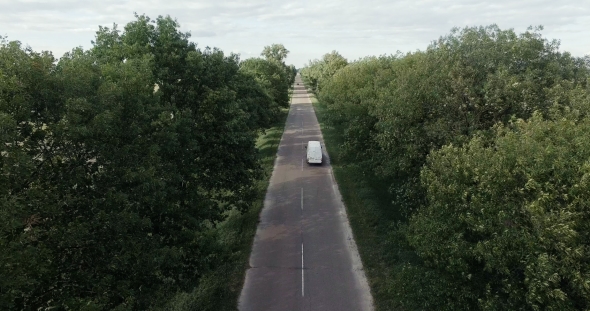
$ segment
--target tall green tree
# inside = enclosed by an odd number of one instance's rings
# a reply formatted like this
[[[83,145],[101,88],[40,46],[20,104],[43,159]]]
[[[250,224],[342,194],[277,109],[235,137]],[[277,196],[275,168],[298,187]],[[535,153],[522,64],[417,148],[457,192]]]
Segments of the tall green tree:
[[[315,92],[321,91],[323,85],[329,81],[335,74],[339,70],[345,67],[349,63],[346,59],[336,51],[326,54],[319,60],[310,61],[308,66],[301,71],[303,78],[308,81]]]
[[[589,69],[587,61],[560,51],[558,42],[544,39],[537,28],[520,34],[492,26],[458,29],[434,42],[426,50],[385,58],[359,60],[335,70],[327,70],[325,59],[313,61],[301,71],[304,78],[315,90],[329,112],[328,120],[343,133],[341,160],[347,165],[361,164],[365,171],[372,171],[378,180],[388,185],[393,198],[392,204],[380,207],[402,216],[391,222],[391,236],[396,238],[395,248],[382,250],[382,254],[398,264],[389,284],[390,293],[400,309],[487,310],[586,309],[588,302],[586,285],[584,221],[584,192],[578,189],[585,179],[585,147],[576,137],[585,137],[588,110],[588,83]],[[565,271],[571,263],[573,272]],[[568,111],[575,111],[573,119]]]
[[[380,163],[377,158],[380,154],[379,145],[375,139],[377,132],[375,125],[378,120],[373,112],[377,101],[384,88],[394,79],[393,68],[397,57],[369,57],[350,64],[334,72],[332,77],[325,82],[319,99],[327,108],[329,112],[326,118],[331,125],[341,128],[344,141],[341,147],[342,160],[352,163],[356,163],[360,167],[368,168],[366,173],[372,173],[373,168]],[[333,64],[333,68],[340,66]]]
[[[472,135],[480,131],[486,131],[498,122],[506,123],[512,116],[528,119],[534,110],[546,114],[554,101],[550,90],[555,87],[569,88],[585,84],[588,71],[580,60],[558,50],[558,42],[545,40],[538,31],[532,29],[518,36],[511,30],[502,30],[494,25],[486,27],[475,27],[455,30],[448,36],[441,38],[424,52],[417,52],[400,59],[395,79],[382,93],[375,110],[375,115],[379,120],[375,126],[380,129],[376,139],[383,149],[384,161],[377,169],[378,174],[388,177],[407,180],[392,184],[391,191],[398,193],[398,202],[402,203],[407,213],[411,213],[422,204],[423,194],[420,190],[419,171],[430,151],[449,143],[462,143]]]
[[[44,192],[37,183],[47,170],[44,161],[51,151],[51,133],[46,126],[57,121],[64,106],[57,101],[60,91],[58,82],[53,74],[55,60],[49,52],[38,53],[24,47],[17,41],[9,42],[3,38],[0,42],[0,132],[1,144],[0,205],[0,267],[0,303],[5,309],[32,308],[30,301],[50,290],[49,278],[59,276],[53,268],[55,263],[45,259],[54,251],[43,245],[43,236],[36,231],[36,226],[47,222],[38,205],[38,200],[44,203],[56,196],[51,190]]]
[[[280,63],[284,63],[284,61],[289,53],[289,51],[285,48],[283,44],[273,44],[269,46],[265,46],[261,54],[266,60],[272,60],[276,61]]]
[[[289,98],[288,91],[291,85],[288,77],[282,65],[276,62],[258,58],[251,58],[245,60],[240,63],[240,71],[254,78],[258,83],[265,90],[277,107],[288,107],[289,103]]]
[[[590,156],[590,119],[565,118],[554,121],[543,120],[539,113],[528,121],[518,120],[505,127],[496,127],[492,144],[477,136],[461,147],[449,145],[431,154],[422,173],[422,180],[427,190],[428,205],[411,220],[408,238],[426,264],[449,283],[445,295],[465,295],[454,300],[465,303],[449,308],[444,300],[438,301],[437,309],[461,309],[504,310],[584,310],[590,306],[590,271],[588,263],[589,249],[589,205],[590,193],[588,160]],[[427,282],[439,283],[430,276],[419,274],[413,278],[426,278]],[[433,300],[413,293],[425,302]],[[418,289],[412,286],[408,291]]]
[[[0,253],[0,304],[8,310],[28,310],[50,308],[85,310],[139,310],[154,309],[165,304],[178,292],[192,292],[206,272],[215,268],[226,255],[220,243],[212,238],[211,230],[231,212],[247,210],[254,198],[253,186],[260,173],[255,145],[256,131],[268,123],[268,113],[259,99],[270,105],[270,98],[254,78],[240,71],[239,58],[216,49],[198,50],[186,33],[180,32],[178,22],[168,17],[151,18],[140,15],[123,29],[99,27],[92,50],[75,49],[57,61],[48,53],[37,53],[21,47],[19,43],[2,41],[0,48],[0,130],[2,145],[0,184]]]

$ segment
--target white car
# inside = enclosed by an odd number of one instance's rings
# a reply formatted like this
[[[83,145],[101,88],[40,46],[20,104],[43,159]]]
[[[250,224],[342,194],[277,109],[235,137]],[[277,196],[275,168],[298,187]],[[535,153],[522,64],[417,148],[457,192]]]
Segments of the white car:
[[[307,163],[310,164],[321,164],[322,162],[322,149],[321,145],[319,141],[308,141],[306,148],[307,150]]]

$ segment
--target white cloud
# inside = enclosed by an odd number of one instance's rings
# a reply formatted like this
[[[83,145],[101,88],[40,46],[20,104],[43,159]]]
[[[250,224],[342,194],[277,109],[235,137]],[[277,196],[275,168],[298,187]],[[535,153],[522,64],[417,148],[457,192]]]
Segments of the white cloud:
[[[76,46],[88,48],[99,25],[110,26],[115,22],[121,26],[134,19],[134,12],[155,18],[159,15],[170,15],[180,22],[183,31],[191,31],[192,39],[201,47],[214,46],[226,51],[240,51],[242,58],[257,56],[264,46],[274,43],[283,43],[291,52],[287,61],[301,67],[310,59],[319,58],[325,53],[336,50],[349,59],[371,55],[392,54],[399,50],[403,52],[426,48],[430,42],[448,33],[452,27],[459,27],[498,24],[502,29],[513,28],[518,32],[524,31],[528,26],[545,25],[543,33],[548,39],[561,39],[561,48],[579,56],[586,54],[590,41],[590,6],[579,0],[526,0],[518,1],[508,0],[484,1],[462,0],[302,0],[298,1],[284,0],[269,1],[265,0],[236,1],[206,0],[191,1],[181,0],[118,0],[91,1],[87,0],[0,0],[0,35],[7,35],[12,40],[19,40],[37,50],[52,50],[58,56]]]

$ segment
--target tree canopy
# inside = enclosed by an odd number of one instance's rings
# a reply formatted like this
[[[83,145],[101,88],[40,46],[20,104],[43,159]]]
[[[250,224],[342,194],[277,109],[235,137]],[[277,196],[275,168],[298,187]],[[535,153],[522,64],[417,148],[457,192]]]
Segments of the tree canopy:
[[[273,44],[269,46],[265,46],[261,54],[266,60],[272,60],[276,61],[280,63],[283,63],[289,53],[289,51],[281,44]]]
[[[425,51],[365,58],[347,64],[334,52],[310,63],[301,73],[328,111],[327,122],[342,134],[339,158],[346,166],[357,167],[377,183],[388,186],[392,202],[379,208],[400,216],[390,220],[388,238],[397,240],[381,245],[397,245],[381,252],[396,265],[388,279],[387,290],[399,309],[474,310],[585,310],[589,306],[587,259],[587,160],[587,126],[590,107],[588,81],[590,70],[587,60],[559,51],[559,43],[542,38],[541,28],[531,28],[520,34],[492,26],[457,29],[433,42]]]
[[[272,69],[282,74],[279,80],[263,67],[244,72],[237,55],[227,55],[218,49],[199,49],[189,39],[191,35],[179,31],[179,23],[171,18],[161,16],[153,20],[143,14],[120,30],[116,27],[99,27],[91,50],[74,49],[58,61],[49,53],[38,53],[15,42],[2,41],[0,48],[0,130],[3,145],[0,166],[0,218],[0,304],[6,310],[72,309],[77,310],[143,310],[160,308],[178,293],[189,292],[199,285],[200,278],[227,256],[209,232],[230,213],[248,210],[255,198],[253,189],[261,175],[255,143],[258,132],[277,120],[276,110],[288,104],[288,80],[282,68]]]
[[[590,272],[588,262],[589,251],[590,171],[590,123],[590,119],[564,118],[546,121],[537,113],[527,121],[519,119],[506,126],[495,127],[491,144],[477,135],[461,147],[448,145],[430,154],[427,164],[422,171],[422,181],[427,190],[427,205],[411,220],[408,238],[418,253],[436,273],[422,276],[445,280],[448,289],[441,289],[448,300],[465,301],[456,308],[472,305],[485,310],[521,309],[525,306],[534,310],[584,310],[590,306],[590,293],[587,288]],[[445,301],[438,301],[439,308],[448,308]]]

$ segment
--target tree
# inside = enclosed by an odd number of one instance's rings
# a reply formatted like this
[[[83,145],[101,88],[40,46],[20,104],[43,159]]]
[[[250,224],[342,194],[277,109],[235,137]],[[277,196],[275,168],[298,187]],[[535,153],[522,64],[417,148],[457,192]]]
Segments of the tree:
[[[513,116],[527,119],[535,109],[546,115],[554,100],[549,90],[560,85],[564,88],[585,85],[588,71],[579,60],[566,53],[559,53],[557,42],[549,42],[536,31],[530,30],[518,36],[511,30],[504,31],[494,25],[486,27],[475,27],[452,31],[451,35],[441,38],[430,46],[426,52],[416,52],[401,59],[395,72],[395,81],[383,92],[374,114],[379,120],[376,126],[380,129],[376,139],[383,150],[385,161],[377,169],[378,174],[387,177],[404,179],[408,182],[392,183],[391,192],[399,192],[397,202],[403,202],[405,212],[410,214],[422,204],[423,193],[419,181],[419,171],[430,151],[449,143],[461,144],[480,131],[486,131],[498,122],[506,123]]]
[[[288,107],[289,101],[288,90],[290,86],[289,82],[289,78],[281,65],[276,62],[258,58],[250,58],[240,63],[240,71],[253,77],[259,84],[265,90],[277,107]]]
[[[256,78],[242,70],[242,66],[240,65],[239,77],[237,81],[236,99],[240,102],[240,105],[246,114],[245,118],[251,131],[264,130],[272,126],[279,116],[280,111],[280,107],[269,94],[269,90],[264,88]]]
[[[488,310],[524,309],[537,310],[586,310],[590,304],[590,293],[587,288],[590,272],[588,262],[589,206],[590,192],[588,159],[590,155],[590,120],[567,117],[554,121],[544,120],[538,112],[528,121],[516,120],[507,127],[499,126],[495,129],[493,142],[489,144],[480,137],[475,137],[462,147],[448,145],[430,155],[426,166],[422,172],[422,180],[427,190],[428,205],[412,219],[408,238],[426,264],[441,275],[445,275],[450,289],[463,288],[458,290],[470,304],[455,307],[464,310],[471,305]],[[427,289],[423,295],[431,294]]]
[[[265,46],[261,54],[265,59],[271,61],[271,60],[276,61],[280,63],[284,63],[284,61],[289,53],[289,51],[285,48],[283,44],[273,44],[269,46]]]
[[[18,42],[3,42],[0,48],[0,134],[2,138],[0,214],[3,220],[0,227],[0,304],[8,310],[55,308],[83,310],[137,310],[154,309],[165,304],[175,293],[192,291],[205,273],[217,265],[215,258],[225,258],[221,244],[211,237],[211,230],[231,212],[247,210],[254,198],[253,186],[260,174],[255,144],[256,132],[266,121],[253,122],[248,118],[267,116],[254,104],[269,99],[254,79],[240,72],[238,57],[215,49],[200,50],[188,41],[189,35],[178,31],[179,24],[168,16],[152,20],[142,15],[124,27],[124,31],[100,27],[92,50],[75,49],[57,62],[49,53],[36,53],[22,48]]]
[[[0,182],[0,216],[3,220],[0,224],[0,298],[0,303],[6,310],[32,306],[27,303],[37,295],[51,291],[47,278],[57,275],[52,269],[55,263],[46,260],[47,254],[53,252],[39,242],[43,240],[36,230],[36,226],[48,221],[38,212],[38,201],[44,206],[55,197],[50,188],[46,193],[38,190],[38,186],[33,186],[39,178],[43,178],[47,168],[42,166],[50,151],[51,134],[46,125],[57,121],[63,108],[57,99],[61,91],[53,73],[55,60],[49,52],[37,53],[28,48],[23,48],[18,41],[9,42],[3,39],[0,42],[0,135],[1,139]]]
[[[430,309],[461,310],[484,309],[587,309],[587,290],[582,280],[587,278],[585,256],[585,216],[581,216],[582,202],[570,208],[575,183],[582,184],[586,172],[581,169],[574,174],[575,167],[585,167],[585,144],[579,144],[574,136],[585,137],[588,109],[588,61],[560,51],[558,42],[544,39],[537,28],[518,34],[492,26],[451,30],[451,34],[434,42],[425,50],[377,60],[368,58],[347,64],[336,54],[312,61],[300,73],[329,110],[328,121],[342,133],[341,158],[343,165],[355,165],[361,158],[365,174],[373,172],[377,181],[388,185],[393,202],[380,208],[402,216],[391,227],[395,237],[403,237],[394,250],[383,249],[383,256],[395,257],[398,264],[388,289],[401,309]],[[558,200],[553,206],[545,208],[542,222],[532,222],[532,214],[520,219],[528,204],[549,198]],[[527,177],[537,171],[541,192],[513,192],[527,184]],[[549,165],[550,161],[565,162],[569,154],[576,159],[571,165]],[[536,115],[526,127],[510,121],[516,119],[528,120],[536,110]],[[576,119],[561,120],[567,110],[576,112]],[[569,251],[552,249],[544,243],[563,245]],[[535,154],[545,143],[551,153]],[[484,175],[492,169],[486,163],[494,158],[494,174]],[[518,147],[519,142],[528,148],[525,156]],[[412,256],[399,257],[396,253],[400,249]],[[514,162],[521,166],[518,173],[511,171]],[[486,201],[478,205],[472,204],[475,197]],[[483,214],[476,222],[469,221],[478,213]],[[570,215],[579,216],[580,223],[569,219]],[[502,137],[511,137],[509,149]],[[564,230],[548,227],[552,221]],[[574,273],[564,271],[571,262]],[[510,129],[498,134],[495,127]],[[478,148],[470,146],[475,136]],[[516,217],[508,226],[504,221]],[[554,183],[562,188],[549,189]],[[513,214],[498,216],[508,210]]]
[[[339,70],[347,66],[348,61],[336,51],[333,51],[324,55],[321,60],[310,61],[308,66],[302,70],[302,76],[308,81],[315,92],[319,92],[324,84]]]
[[[266,60],[266,61],[273,62],[280,66],[285,73],[280,75],[286,78],[285,82],[289,88],[293,83],[296,75],[296,71],[293,65],[287,66],[284,61],[287,56],[289,52],[282,44],[273,44],[270,46],[265,46],[261,54]]]
[[[384,88],[395,78],[392,72],[396,57],[368,57],[350,64],[334,72],[332,77],[324,83],[319,100],[326,105],[328,112],[326,117],[328,122],[332,125],[342,129],[344,141],[341,150],[341,160],[352,163],[358,163],[359,167],[369,168],[366,172],[372,172],[372,168],[378,165],[379,146],[374,139],[378,133],[375,127],[377,120],[373,112],[376,102]],[[339,67],[342,63],[338,60],[332,64],[332,68]]]

